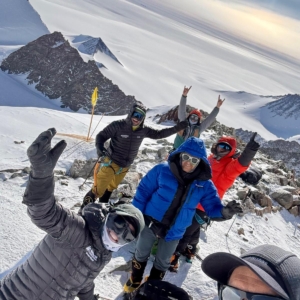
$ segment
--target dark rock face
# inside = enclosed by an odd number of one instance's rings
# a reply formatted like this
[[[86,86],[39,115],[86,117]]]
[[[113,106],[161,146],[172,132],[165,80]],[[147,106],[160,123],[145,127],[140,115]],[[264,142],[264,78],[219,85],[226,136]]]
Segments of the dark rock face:
[[[288,94],[277,100],[276,100],[267,104],[266,107],[267,107],[276,115],[284,116],[286,119],[291,117],[296,119],[296,120],[300,119],[300,95],[298,94]]]
[[[55,31],[54,33],[45,35],[30,43],[9,55],[2,63],[0,67],[2,71],[8,71],[8,73],[21,74],[27,74],[28,84],[36,84],[35,88],[51,99],[61,98],[62,107],[69,107],[71,110],[76,111],[83,109],[90,112],[92,108],[91,103],[91,96],[95,87],[98,87],[98,102],[95,108],[95,114],[120,115],[127,114],[130,108],[136,101],[134,96],[127,96],[114,84],[100,72],[94,61],[84,62],[77,50],[70,46],[69,42],[65,40],[61,33]]]

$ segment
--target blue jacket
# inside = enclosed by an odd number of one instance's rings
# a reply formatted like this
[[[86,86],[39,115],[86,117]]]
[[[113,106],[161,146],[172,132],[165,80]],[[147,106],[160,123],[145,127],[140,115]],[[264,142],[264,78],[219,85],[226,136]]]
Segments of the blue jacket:
[[[142,213],[151,217],[160,222],[161,222],[166,212],[170,206],[176,194],[179,183],[169,167],[170,161],[174,155],[182,152],[186,152],[193,156],[201,158],[203,163],[198,165],[211,175],[211,171],[203,141],[199,138],[191,137],[178,148],[170,154],[168,161],[157,165],[151,169],[141,181],[138,187],[132,204],[139,209]],[[196,207],[199,203],[203,206],[206,212],[209,217],[222,218],[221,210],[223,206],[214,185],[210,179],[200,180],[197,177],[190,185],[186,198],[182,207],[171,226],[165,238],[166,241],[177,240],[182,238],[187,227],[191,224],[195,213]]]

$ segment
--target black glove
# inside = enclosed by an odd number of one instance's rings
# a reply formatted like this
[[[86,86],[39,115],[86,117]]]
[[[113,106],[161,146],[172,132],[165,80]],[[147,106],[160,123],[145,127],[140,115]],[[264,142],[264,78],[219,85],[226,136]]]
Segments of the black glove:
[[[96,149],[98,158],[101,157],[108,156],[107,150],[103,147],[102,146],[102,150],[100,146],[101,145],[96,145]]]
[[[256,135],[257,135],[257,132],[255,132],[250,139],[241,155],[239,156],[238,160],[241,165],[246,167],[247,166],[249,165],[254,157],[260,146],[261,145],[254,140]]]
[[[31,164],[31,173],[33,178],[45,178],[51,176],[53,173],[54,168],[61,154],[67,145],[65,141],[63,140],[58,143],[51,149],[51,141],[54,136],[56,132],[55,128],[51,128],[39,135],[35,141],[31,145],[27,150],[27,154]]]
[[[239,203],[234,200],[232,201],[231,201],[223,208],[221,212],[224,218],[227,219],[231,219],[233,216],[234,215],[238,213],[242,213],[243,211]]]
[[[188,127],[189,123],[187,119],[186,120],[179,122],[176,126],[178,131],[182,130]]]
[[[260,144],[255,141],[255,138],[257,134],[257,132],[254,132],[249,141],[247,145],[246,146],[246,147],[252,149],[250,150],[257,151],[259,149],[260,145]]]

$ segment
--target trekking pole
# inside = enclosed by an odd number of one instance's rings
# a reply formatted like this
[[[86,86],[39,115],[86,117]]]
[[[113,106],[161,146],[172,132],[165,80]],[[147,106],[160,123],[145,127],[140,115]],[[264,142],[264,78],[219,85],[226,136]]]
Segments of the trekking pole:
[[[228,236],[230,231],[236,219],[237,215],[236,213],[235,216],[231,225],[228,231],[225,235],[227,238]],[[250,190],[248,189],[244,198],[243,200],[242,198],[242,202],[244,202],[250,193],[249,194]]]
[[[95,163],[91,169],[89,173],[85,179],[82,185],[79,186],[79,190],[82,190],[84,185],[89,177],[90,177],[91,174],[94,169],[100,158],[100,156],[97,161]]]
[[[228,232],[224,235],[228,237],[230,231],[236,219],[237,215],[236,213],[235,216],[231,225],[228,231]]]

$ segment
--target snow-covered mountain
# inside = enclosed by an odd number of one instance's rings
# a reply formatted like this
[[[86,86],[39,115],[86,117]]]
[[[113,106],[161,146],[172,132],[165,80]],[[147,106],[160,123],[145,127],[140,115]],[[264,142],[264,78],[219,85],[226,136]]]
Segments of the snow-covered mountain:
[[[262,112],[280,95],[299,94],[299,21],[288,17],[288,12],[283,16],[275,13],[279,9],[263,10],[256,0],[249,7],[246,1],[229,1],[119,0],[51,0],[9,0],[0,3],[0,61],[22,46],[44,34],[59,31],[77,49],[76,38],[81,35],[101,38],[122,65],[103,52],[80,54],[84,61],[94,60],[105,65],[101,72],[128,95],[133,95],[149,107],[146,123],[159,129],[165,127],[151,121],[178,104],[184,85],[193,85],[188,97],[189,104],[210,112],[215,105],[219,94],[226,99],[217,120],[228,126],[258,132],[264,140],[276,139],[278,132],[271,126],[272,121],[283,122],[273,117],[268,127],[262,123]],[[96,156],[94,142],[85,142],[91,116],[83,112],[77,113],[61,108],[60,100],[50,100],[26,83],[26,74],[10,75],[0,71],[0,207],[2,214],[0,221],[0,278],[27,258],[44,234],[29,221],[25,206],[21,204],[28,176],[22,169],[29,166],[26,150],[39,133],[48,128],[55,127],[59,134],[53,139],[53,145],[64,137],[69,145],[58,162],[57,169],[67,173],[75,159],[87,160]],[[275,244],[300,256],[300,217],[283,210],[276,213],[270,212],[261,217],[251,212],[235,221],[228,236],[226,235],[233,221],[222,223],[214,222],[207,232],[201,232],[200,255],[204,257],[216,251],[230,252],[239,256],[242,251],[264,243]],[[200,261],[196,260],[192,265],[183,263],[179,274],[167,274],[166,279],[190,291],[195,299],[217,299],[215,282],[203,274]],[[109,272],[131,258],[135,245],[130,245],[117,253],[96,280],[96,292],[113,299],[119,294],[128,272]],[[89,186],[84,191],[77,188],[84,182],[83,178],[58,180],[55,192],[62,204],[71,209],[77,203],[81,201]],[[157,158],[150,150],[162,148],[161,143],[146,139],[141,147],[151,149],[145,152],[149,159],[136,162],[138,172],[144,174],[151,168]],[[121,117],[94,116],[92,127],[92,137],[112,121]],[[283,181],[287,174],[281,167],[281,163],[268,162],[258,157],[257,162],[263,169],[277,171]],[[225,197],[226,201],[237,197],[236,190],[245,186],[239,179]],[[273,191],[280,186],[266,173],[264,178],[268,192]],[[208,147],[216,138],[216,133],[209,129],[202,136]],[[299,141],[300,132],[287,133],[289,140]],[[237,234],[240,228],[244,228],[244,235]],[[174,135],[167,140],[174,141]]]

